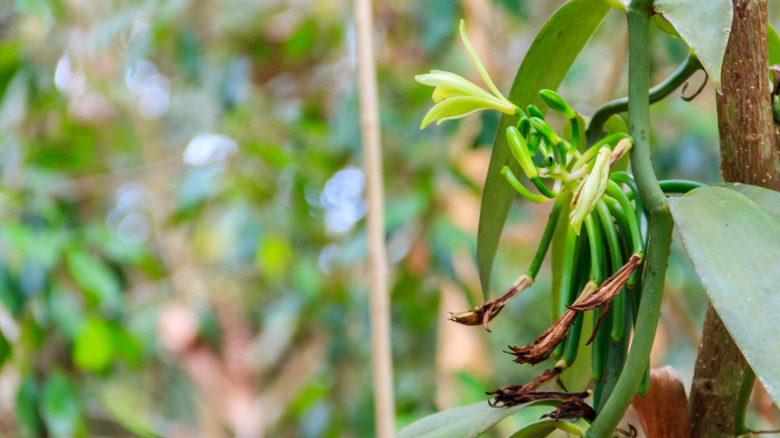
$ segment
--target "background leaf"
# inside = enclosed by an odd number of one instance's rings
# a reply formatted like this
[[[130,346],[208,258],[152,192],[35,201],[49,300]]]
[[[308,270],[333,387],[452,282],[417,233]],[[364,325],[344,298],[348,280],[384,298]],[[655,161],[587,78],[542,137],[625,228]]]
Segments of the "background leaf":
[[[780,296],[776,293],[780,277],[780,223],[747,197],[732,189],[720,187],[707,187],[694,190],[689,195],[670,199],[670,207],[689,256],[714,306],[729,332],[771,397],[780,406],[780,370],[777,366],[777,359],[780,355]],[[750,191],[753,196],[761,190]]]
[[[484,401],[461,407],[447,410],[425,417],[411,424],[396,434],[396,438],[473,438],[480,435],[506,417],[523,409],[537,406],[554,407],[560,404],[563,400],[541,400],[534,402],[514,406],[507,408],[494,408]]]
[[[76,437],[81,423],[80,410],[77,401],[75,393],[67,378],[61,371],[58,370],[52,373],[42,390],[41,401],[41,412],[49,433],[55,437]]]
[[[654,4],[655,11],[672,24],[677,32],[693,51],[701,62],[716,88],[720,89],[721,73],[721,68],[729,37],[728,29],[732,26],[733,8],[731,0],[657,0]]]
[[[537,91],[543,89],[556,89],[563,79],[579,53],[610,9],[606,2],[587,0],[571,0],[558,9],[537,35],[522,62],[509,93],[509,100],[522,107],[532,104],[546,108]],[[477,246],[477,260],[484,298],[488,297],[493,263],[500,238],[515,192],[504,180],[500,173],[502,167],[508,164],[516,176],[523,173],[515,159],[510,160],[510,154],[504,134],[508,126],[518,122],[515,116],[503,115],[497,131],[483,193],[480,212]]]
[[[99,259],[93,256],[81,249],[73,248],[67,252],[66,258],[69,271],[75,280],[90,297],[109,308],[114,309],[119,305],[120,295],[120,285],[116,278],[105,264]]]

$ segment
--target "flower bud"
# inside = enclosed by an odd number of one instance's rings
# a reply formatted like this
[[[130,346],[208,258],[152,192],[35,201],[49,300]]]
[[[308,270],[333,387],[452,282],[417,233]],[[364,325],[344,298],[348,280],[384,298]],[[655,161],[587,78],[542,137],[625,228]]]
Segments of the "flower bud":
[[[536,167],[529,154],[527,144],[525,140],[520,134],[519,130],[513,126],[509,126],[506,131],[507,141],[511,151],[523,169],[526,175],[530,179],[536,177],[538,173]]]
[[[602,147],[599,151],[592,170],[578,187],[575,192],[571,202],[570,224],[578,235],[582,223],[595,207],[598,201],[605,191],[609,178],[610,164],[612,152],[608,147]]]
[[[610,164],[610,169],[614,166],[617,161],[626,153],[630,150],[633,144],[633,140],[629,137],[624,137],[626,138],[621,139],[615,147],[612,152]]]
[[[532,127],[554,145],[560,143],[561,139],[547,123],[543,119],[536,117],[532,117],[530,120]]]
[[[540,109],[534,105],[531,104],[527,106],[527,110],[530,117],[536,117],[541,119],[544,120],[544,115]]]
[[[554,91],[549,89],[544,89],[539,92],[540,96],[548,106],[550,108],[561,113],[569,119],[576,119],[576,113],[561,96]]]

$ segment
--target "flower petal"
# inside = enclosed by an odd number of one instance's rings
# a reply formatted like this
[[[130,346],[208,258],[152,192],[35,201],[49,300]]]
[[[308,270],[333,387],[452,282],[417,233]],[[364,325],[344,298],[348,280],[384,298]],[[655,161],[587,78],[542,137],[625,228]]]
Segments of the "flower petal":
[[[419,82],[425,85],[431,86],[461,95],[489,98],[493,97],[492,95],[475,84],[456,74],[449,72],[436,70],[432,70],[429,74],[418,75],[414,78]]]
[[[460,34],[463,42],[467,50],[471,56],[483,80],[491,91],[498,97],[504,100],[506,100],[491,79],[473,47],[467,37],[465,31],[465,20],[461,19],[460,24]]]
[[[501,102],[494,98],[489,99],[470,96],[460,96],[446,99],[433,106],[425,116],[421,124],[421,130],[434,121],[440,123],[445,120],[461,118],[479,110],[490,109],[494,109],[505,112],[509,109]]]

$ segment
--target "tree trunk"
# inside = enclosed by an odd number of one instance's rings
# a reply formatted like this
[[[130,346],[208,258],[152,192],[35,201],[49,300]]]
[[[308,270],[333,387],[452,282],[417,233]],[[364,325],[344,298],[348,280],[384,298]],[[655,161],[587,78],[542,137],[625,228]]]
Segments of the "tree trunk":
[[[776,125],[772,116],[767,51],[767,0],[733,0],[734,16],[722,71],[722,89],[717,95],[717,107],[721,145],[721,176],[725,182],[740,182],[780,190],[780,150]],[[691,391],[690,404],[690,425],[692,437],[733,437],[735,430],[734,418],[737,398],[747,364],[711,305],[707,313]]]

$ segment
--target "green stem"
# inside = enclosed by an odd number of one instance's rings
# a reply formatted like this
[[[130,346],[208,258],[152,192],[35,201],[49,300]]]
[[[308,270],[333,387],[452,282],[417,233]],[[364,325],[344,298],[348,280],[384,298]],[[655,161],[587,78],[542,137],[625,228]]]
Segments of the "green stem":
[[[750,397],[755,381],[756,375],[750,366],[747,366],[737,402],[735,416],[735,435],[739,436],[750,432],[750,428],[747,426],[746,419],[746,415]]]
[[[505,178],[510,185],[521,195],[525,198],[535,203],[543,204],[552,201],[552,199],[541,195],[535,194],[523,186],[521,182],[515,176],[508,166],[504,166],[501,171],[501,173]]]
[[[695,72],[702,67],[695,55],[689,54],[681,66],[671,75],[661,83],[649,90],[649,102],[654,103],[662,99],[667,96],[681,85]],[[613,115],[624,112],[628,109],[629,98],[625,97],[608,102],[596,110],[586,130],[586,136],[589,145],[596,141],[596,139],[604,134],[603,127],[607,120]]]
[[[648,244],[641,298],[634,339],[619,378],[605,405],[587,432],[587,437],[608,437],[615,430],[626,411],[642,380],[653,343],[660,314],[664,281],[672,235],[673,221],[666,202],[666,197],[657,182],[650,155],[649,132],[649,30],[652,11],[652,0],[632,0],[627,9],[629,37],[629,128],[635,142],[630,152],[632,168],[641,197],[649,211]]]

